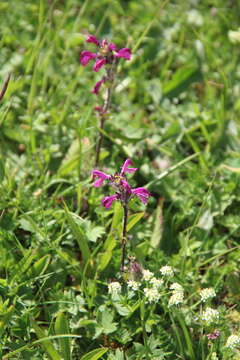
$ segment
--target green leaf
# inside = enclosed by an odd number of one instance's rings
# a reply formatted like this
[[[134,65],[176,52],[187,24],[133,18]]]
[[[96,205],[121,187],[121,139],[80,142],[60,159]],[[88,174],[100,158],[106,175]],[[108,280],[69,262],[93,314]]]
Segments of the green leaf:
[[[191,83],[202,80],[202,75],[200,69],[196,66],[191,64],[187,64],[176,71],[171,80],[166,83],[163,87],[163,94],[166,96],[172,97],[177,96],[182,92],[186,90]]]
[[[212,228],[214,223],[213,221],[213,217],[210,211],[211,210],[206,210],[202,215],[199,220],[197,225],[198,227],[207,231],[208,231]]]
[[[155,214],[154,228],[153,231],[150,241],[150,248],[148,253],[150,254],[152,253],[154,249],[158,248],[162,237],[163,227],[163,216],[162,211],[163,203],[163,199],[161,199],[158,206],[157,207]]]
[[[102,356],[108,351],[108,348],[100,348],[93,350],[89,352],[82,357],[81,358],[80,360],[97,360]]]
[[[4,163],[2,159],[0,159],[0,182],[2,182],[4,178],[5,174],[5,170]]]
[[[110,231],[108,236],[105,242],[103,247],[104,251],[100,256],[99,264],[98,267],[98,271],[103,271],[107,266],[110,260],[111,260],[112,254],[113,249],[115,248],[117,243],[116,239],[120,230],[122,223],[122,209],[121,205],[117,201],[114,205],[114,212]]]
[[[113,322],[113,314],[110,312],[106,310],[102,313],[102,317],[101,324],[103,328],[103,332],[106,334],[109,334],[117,330],[117,323]]]
[[[105,232],[105,231],[104,227],[98,226],[94,226],[89,222],[88,222],[86,230],[86,237],[87,237],[89,241],[96,242],[98,238],[102,236]]]
[[[50,340],[44,340],[41,344],[41,345],[48,355],[51,360],[62,360],[61,356],[59,354],[55,349]],[[45,338],[46,336],[45,332],[38,326],[34,320],[31,320],[31,323],[34,330],[39,340],[40,339]]]
[[[65,212],[67,220],[70,226],[70,228],[76,239],[82,254],[83,259],[85,263],[89,260],[90,256],[90,250],[87,241],[85,232],[82,227],[83,220],[77,215],[73,213],[70,212],[66,206],[65,207]]]
[[[129,216],[129,220],[127,226],[127,232],[131,230],[131,229],[135,224],[139,222],[140,219],[144,216],[144,212],[140,212]]]
[[[68,322],[67,318],[65,314],[61,312],[61,313],[58,314],[55,321],[55,333],[58,335],[65,334],[70,334]],[[65,360],[71,360],[71,354],[70,339],[68,338],[60,338],[59,341],[61,352],[62,358]]]
[[[32,275],[34,276],[38,276],[43,274],[46,270],[50,262],[51,258],[51,256],[50,255],[46,255],[42,257],[37,261],[34,264],[31,268]]]

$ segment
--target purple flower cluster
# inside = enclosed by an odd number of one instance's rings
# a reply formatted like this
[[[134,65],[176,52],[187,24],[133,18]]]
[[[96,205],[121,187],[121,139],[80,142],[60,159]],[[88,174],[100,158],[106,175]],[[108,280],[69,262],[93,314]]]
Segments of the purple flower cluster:
[[[105,38],[101,41],[94,36],[93,35],[89,35],[86,41],[89,43],[93,43],[97,46],[98,50],[96,53],[89,51],[82,51],[80,55],[80,61],[83,66],[86,66],[91,60],[95,61],[93,68],[94,72],[98,72],[104,65],[111,64],[119,58],[123,58],[126,60],[131,60],[131,50],[128,48],[124,48],[118,49],[114,43],[109,43]],[[97,95],[98,95],[101,85],[109,79],[105,75],[101,80],[96,83],[92,92]]]
[[[138,168],[132,168],[128,166],[133,162],[128,158],[124,163],[122,167],[120,172],[113,175],[109,175],[101,171],[97,170],[93,170],[92,174],[94,179],[96,179],[94,183],[94,187],[99,187],[103,185],[104,181],[109,181],[111,186],[116,190],[114,195],[104,197],[102,200],[102,205],[106,208],[110,208],[114,200],[120,200],[123,205],[126,205],[130,199],[136,196],[145,204],[146,204],[148,200],[151,195],[149,191],[142,187],[135,188],[131,188],[127,181],[125,173],[134,173]]]
[[[217,339],[220,335],[220,331],[218,330],[214,330],[214,332],[212,333],[210,333],[206,335],[209,340],[213,340]]]

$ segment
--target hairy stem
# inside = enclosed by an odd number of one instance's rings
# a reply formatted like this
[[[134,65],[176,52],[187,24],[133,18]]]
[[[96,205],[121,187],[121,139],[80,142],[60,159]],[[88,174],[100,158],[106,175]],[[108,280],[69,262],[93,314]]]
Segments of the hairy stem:
[[[121,272],[124,272],[124,264],[126,256],[126,252],[127,234],[127,229],[128,211],[128,205],[126,204],[124,204],[123,207],[124,212],[123,223],[122,241],[122,248],[121,265],[121,269],[120,267]]]
[[[106,91],[106,97],[102,109],[100,117],[100,130],[103,130],[104,129],[104,125],[106,118],[106,114],[110,107],[114,85],[114,77],[116,69],[116,64],[114,63],[111,68],[107,69],[107,80],[109,84]],[[100,131],[98,140],[97,143],[96,149],[95,166],[97,167],[99,163],[100,154],[103,138],[103,133]]]

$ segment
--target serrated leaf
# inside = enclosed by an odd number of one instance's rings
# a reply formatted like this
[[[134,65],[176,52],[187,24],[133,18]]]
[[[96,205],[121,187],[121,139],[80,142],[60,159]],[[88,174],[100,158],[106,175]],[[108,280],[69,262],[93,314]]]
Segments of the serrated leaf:
[[[88,227],[87,225],[86,236],[89,241],[96,242],[98,238],[102,236],[105,232],[105,231],[104,227],[98,226],[93,227],[91,224]]]
[[[114,306],[119,314],[119,315],[124,316],[129,316],[127,315],[131,314],[132,311],[127,307],[119,303],[115,302],[114,305]]]
[[[101,324],[103,328],[103,332],[106,334],[109,334],[117,330],[117,323],[113,322],[113,314],[106,310],[102,313],[102,317]]]

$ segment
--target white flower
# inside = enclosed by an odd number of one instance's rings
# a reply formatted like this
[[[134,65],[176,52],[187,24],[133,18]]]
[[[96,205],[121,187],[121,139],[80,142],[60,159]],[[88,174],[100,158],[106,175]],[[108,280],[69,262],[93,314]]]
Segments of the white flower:
[[[160,295],[157,289],[155,288],[144,288],[144,293],[146,298],[149,303],[153,302],[157,302],[159,300],[160,296]]]
[[[151,271],[143,269],[143,279],[146,281],[150,280],[153,276],[154,275]]]
[[[112,283],[108,284],[108,293],[112,295],[115,295],[120,293],[121,291],[121,284],[118,282],[110,282]]]
[[[162,286],[163,285],[163,281],[162,279],[158,279],[154,277],[153,276],[150,280],[150,282],[153,286],[154,288],[158,288]]]
[[[175,292],[183,292],[183,288],[180,284],[176,283],[172,283],[174,284],[171,284],[170,289],[174,291]]]
[[[230,348],[233,349],[239,346],[240,346],[240,337],[237,335],[232,335],[228,337],[227,341],[225,346]]]
[[[198,26],[199,27],[203,25],[203,18],[199,11],[195,10],[197,9],[193,9],[189,11],[187,15],[187,22],[192,25]]]
[[[137,282],[133,280],[129,280],[127,283],[128,287],[133,290],[135,291],[138,290],[140,285],[139,282]]]
[[[171,266],[163,266],[160,270],[161,274],[164,276],[172,277],[174,274],[174,272]]]
[[[240,41],[240,29],[237,31],[228,31],[228,35],[230,42],[235,43],[239,43]]]
[[[215,322],[219,320],[219,311],[211,308],[209,307],[207,307],[205,311],[202,314],[201,319],[207,323],[208,324],[213,323],[211,322]]]
[[[174,291],[173,295],[170,297],[168,305],[170,306],[175,305],[179,305],[177,304],[183,303],[184,297],[184,293],[181,291]]]
[[[212,288],[204,288],[206,289],[202,289],[200,292],[201,301],[206,302],[207,300],[216,296],[215,290]]]

